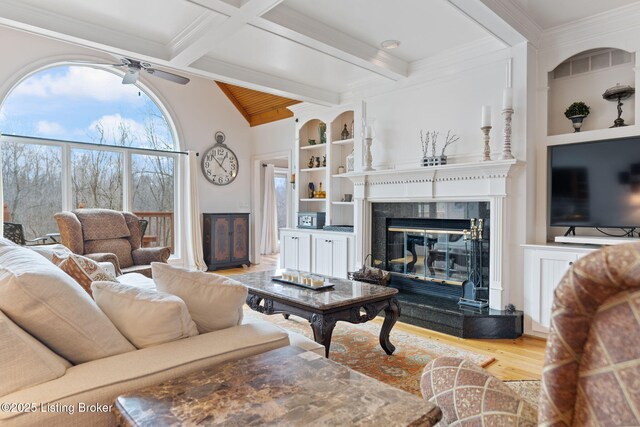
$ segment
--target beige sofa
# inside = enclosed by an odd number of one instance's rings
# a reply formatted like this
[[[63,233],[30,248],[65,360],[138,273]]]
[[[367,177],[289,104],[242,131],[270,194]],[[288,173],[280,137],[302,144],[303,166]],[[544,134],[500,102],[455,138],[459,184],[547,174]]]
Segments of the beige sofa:
[[[45,351],[62,361],[64,374],[58,378],[12,392],[1,397],[0,426],[31,426],[36,425],[59,426],[115,426],[115,419],[111,411],[114,400],[120,394],[157,383],[224,362],[257,354],[292,344],[323,355],[324,347],[300,335],[290,334],[278,327],[266,322],[255,319],[248,323],[155,346],[123,353],[74,365],[61,359],[50,350],[36,342],[40,352]],[[0,341],[0,362],[10,363],[24,356],[24,346],[21,350]],[[133,273],[118,277],[120,282],[143,287],[153,287],[153,281],[139,274]],[[0,337],[2,328],[17,328],[16,324],[0,311]],[[5,271],[11,268],[6,261],[0,270]],[[49,261],[41,256],[44,269]]]

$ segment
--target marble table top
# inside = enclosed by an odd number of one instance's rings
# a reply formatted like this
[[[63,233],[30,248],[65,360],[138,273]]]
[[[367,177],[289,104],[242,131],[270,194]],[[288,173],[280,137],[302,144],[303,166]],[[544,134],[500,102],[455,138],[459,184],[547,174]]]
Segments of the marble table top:
[[[269,426],[370,426],[374,425],[395,426],[433,426],[441,417],[441,411],[437,406],[418,397],[380,382],[318,355],[292,346],[288,346],[258,355],[226,363],[118,397],[114,411],[121,425],[138,426],[198,425]]]
[[[272,270],[231,276],[231,278],[245,284],[249,289],[271,297],[278,298],[295,303],[301,303],[307,306],[321,310],[327,310],[352,305],[359,302],[366,302],[386,299],[398,293],[398,289],[356,281],[334,278],[328,279],[335,284],[334,288],[319,290],[308,289],[294,285],[271,281],[272,277],[282,273],[278,270]]]

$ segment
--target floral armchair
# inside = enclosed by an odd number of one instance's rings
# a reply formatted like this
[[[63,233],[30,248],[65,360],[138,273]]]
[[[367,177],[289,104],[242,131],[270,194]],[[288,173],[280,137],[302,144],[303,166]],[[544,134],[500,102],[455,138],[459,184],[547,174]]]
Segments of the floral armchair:
[[[423,396],[442,408],[444,422],[451,426],[473,425],[546,426],[625,426],[640,425],[640,242],[603,248],[577,261],[567,273],[556,289],[552,309],[551,326],[546,348],[538,411],[509,390],[506,385],[470,362],[448,357],[436,359],[425,367],[421,381]]]
[[[57,222],[62,243],[74,253],[86,256],[100,262],[109,262],[113,263],[118,274],[132,272],[138,272],[151,277],[151,262],[166,262],[170,255],[170,249],[166,247],[142,248],[142,237],[139,218],[132,213],[103,209],[77,209],[79,210],[59,212],[54,215]]]

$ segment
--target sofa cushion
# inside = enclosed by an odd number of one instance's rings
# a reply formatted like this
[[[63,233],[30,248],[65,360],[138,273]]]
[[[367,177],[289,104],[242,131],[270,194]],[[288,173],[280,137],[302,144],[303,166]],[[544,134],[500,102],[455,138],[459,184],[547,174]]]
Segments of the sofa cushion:
[[[251,356],[288,345],[288,338],[286,332],[274,325],[264,323],[247,325],[243,325],[110,357],[71,367],[63,377],[2,397],[2,402],[14,403],[23,402],[37,402],[46,404],[73,405],[76,409],[79,402],[112,405],[118,395],[155,384],[228,361]],[[116,425],[114,415],[110,412],[76,412],[72,417],[63,412],[45,413],[39,411],[32,413],[22,413],[0,412],[0,423],[4,427],[32,425],[63,425],[67,427],[94,425]]]
[[[123,335],[137,348],[144,348],[192,336],[198,335],[197,328],[190,315],[186,305],[179,297],[165,293],[123,284],[110,282],[96,281],[90,286],[96,303],[109,318]]]
[[[91,284],[94,281],[103,281],[116,282],[116,277],[104,269],[95,261],[89,258],[79,255],[70,253],[63,257],[58,257],[55,253],[52,258],[52,262],[56,265],[63,271],[73,278],[89,295],[92,295]]]
[[[0,396],[61,377],[71,364],[50,350],[12,322],[4,313],[0,312],[0,379]]]
[[[80,209],[73,212],[78,218],[82,226],[83,237],[85,241],[90,240],[99,240],[123,238],[128,238],[131,234],[124,217],[121,212],[105,209]]]
[[[73,252],[67,247],[61,244],[56,244],[52,245],[37,245],[29,246],[29,249],[41,255],[53,263],[53,256],[55,255],[59,258],[64,258]]]
[[[69,276],[53,264],[26,247],[0,246],[0,309],[18,325],[57,353],[73,363],[81,363],[125,352],[136,350],[116,328],[85,291]]]
[[[85,241],[84,245],[85,253],[110,253],[115,254],[118,260],[120,268],[125,268],[133,265],[133,261],[131,253],[131,246],[128,240],[123,238],[117,238],[119,239],[96,240]]]
[[[243,316],[243,307],[248,294],[247,288],[239,282],[220,275],[187,269],[162,263],[152,263],[152,276],[158,290],[178,296],[184,300],[195,323],[200,333],[208,332],[239,325]]]

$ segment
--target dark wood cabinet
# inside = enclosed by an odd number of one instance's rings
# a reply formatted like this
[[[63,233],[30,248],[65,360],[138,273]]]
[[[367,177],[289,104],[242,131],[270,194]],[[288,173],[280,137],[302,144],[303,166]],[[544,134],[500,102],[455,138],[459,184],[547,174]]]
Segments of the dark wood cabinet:
[[[204,258],[209,270],[215,270],[221,268],[242,266],[243,264],[250,265],[249,256],[249,213],[203,213],[203,232]]]

